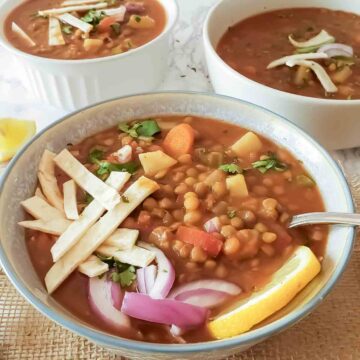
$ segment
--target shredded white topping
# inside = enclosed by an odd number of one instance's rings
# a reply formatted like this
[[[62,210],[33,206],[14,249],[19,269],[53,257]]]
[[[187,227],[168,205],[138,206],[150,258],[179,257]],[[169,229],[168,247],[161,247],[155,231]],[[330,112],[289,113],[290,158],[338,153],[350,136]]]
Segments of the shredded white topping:
[[[90,24],[85,22],[74,16],[68,13],[66,13],[58,16],[58,20],[59,18],[61,21],[70,25],[81,30],[81,31],[85,33],[89,33],[93,28],[93,25]]]
[[[76,11],[84,11],[94,9],[100,9],[108,7],[108,3],[104,2],[99,2],[101,3],[85,5],[71,6],[67,7],[50,9],[46,10],[42,10],[38,11],[39,16],[46,16],[57,15],[71,12]]]
[[[326,43],[330,43],[335,41],[335,38],[328,33],[327,31],[323,30],[322,29],[320,33],[319,34],[312,38],[308,40],[303,42],[299,42],[293,39],[292,35],[289,35],[289,40],[293,46],[299,48],[303,48],[322,45]]]
[[[25,31],[18,26],[15,22],[12,22],[12,31],[16,33],[20,36],[31,46],[36,46],[36,44]]]
[[[62,7],[67,6],[81,5],[85,4],[96,3],[100,1],[98,0],[67,0],[62,3],[61,4]]]
[[[106,9],[102,11],[105,15],[110,16],[117,15],[118,17],[118,21],[123,21],[126,11],[126,7],[123,5],[122,5],[117,8],[114,8]],[[122,20],[121,18],[122,15]]]
[[[324,53],[307,53],[305,54],[298,54],[286,56],[273,61],[267,66],[267,69],[271,69],[281,65],[285,65],[287,61],[298,60],[323,59],[328,58],[328,55]]]
[[[49,23],[48,40],[48,44],[51,46],[55,46],[64,45],[65,43],[62,33],[60,22],[57,18],[51,17],[49,17]]]
[[[313,61],[303,60],[290,60],[286,62],[286,66],[292,67],[297,65],[302,66],[308,67],[309,68],[315,73],[321,84],[324,88],[326,92],[330,93],[334,93],[338,91],[337,87],[335,85],[323,67],[319,64]]]

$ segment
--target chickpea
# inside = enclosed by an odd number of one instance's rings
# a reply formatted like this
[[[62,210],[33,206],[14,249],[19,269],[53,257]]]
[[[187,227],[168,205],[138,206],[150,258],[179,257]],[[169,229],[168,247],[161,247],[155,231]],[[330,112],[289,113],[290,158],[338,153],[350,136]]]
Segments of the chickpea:
[[[261,250],[267,255],[270,257],[274,255],[275,254],[275,250],[272,246],[268,244],[265,244],[261,246]]]
[[[225,182],[221,181],[218,181],[217,183],[216,181],[212,187],[212,191],[217,198],[219,198],[223,196],[227,193],[227,190]]]
[[[188,176],[195,177],[198,175],[198,172],[196,168],[189,168],[186,172],[187,177]]]
[[[277,238],[277,234],[272,232],[264,232],[262,235],[262,240],[267,243],[271,243],[275,241]]]
[[[151,215],[152,215],[159,218],[163,218],[166,212],[164,209],[156,208],[155,208],[151,211]]]
[[[150,242],[156,243],[160,243],[165,241],[169,241],[173,236],[173,235],[169,229],[167,227],[163,226],[158,226],[160,227],[157,227],[150,233],[149,238]]]
[[[198,268],[198,265],[196,263],[192,262],[187,262],[189,263],[186,263],[185,267],[189,270],[194,270]]]
[[[281,221],[279,222],[285,223],[290,219],[290,215],[288,213],[284,212],[285,213],[282,213],[279,220]]]
[[[188,192],[184,194],[184,198],[186,199],[192,197],[197,197],[197,194],[194,192]]]
[[[255,185],[252,189],[253,192],[257,195],[263,196],[267,194],[268,193],[268,189],[266,187],[258,185]]]
[[[165,194],[169,196],[172,196],[173,194],[173,187],[171,185],[167,184],[165,185],[161,185],[161,191]]]
[[[192,250],[192,249],[191,245],[184,245],[180,250],[179,255],[181,256],[179,257],[185,258],[189,257],[190,253]]]
[[[230,222],[231,225],[236,228],[239,229],[243,228],[244,226],[243,220],[238,217],[235,217],[231,219]]]
[[[218,265],[218,266],[215,271],[215,275],[219,278],[224,278],[228,275],[228,271],[224,265],[222,264]]]
[[[201,173],[200,175],[199,173],[198,180],[201,182],[203,182],[207,177],[208,176],[207,173]]]
[[[194,224],[199,223],[202,217],[202,215],[200,211],[195,210],[187,212],[184,216],[184,222],[187,224]]]
[[[184,183],[180,183],[174,190],[175,194],[181,195],[179,194],[185,194],[188,190],[188,188],[186,184]]]
[[[265,226],[264,224],[259,222],[260,223],[257,223],[254,227],[254,229],[258,230],[261,233],[265,233],[267,230],[266,224]]]
[[[173,208],[173,201],[172,201],[168,198],[164,197],[166,198],[161,199],[159,202],[159,204],[160,208],[165,209],[169,209]]]
[[[122,146],[127,145],[129,145],[133,140],[134,139],[130,136],[126,136],[121,139]]]
[[[238,238],[234,237],[229,237],[231,238],[226,239],[224,243],[223,251],[225,255],[233,255],[239,251],[240,247],[240,242]]]
[[[245,210],[241,212],[240,216],[241,218],[247,225],[255,223],[256,219],[256,216],[253,211],[249,210]]]
[[[175,240],[173,243],[173,246],[172,246],[175,251],[180,251],[180,249],[184,246],[184,242],[183,242],[179,240]]]
[[[216,265],[216,261],[211,259],[210,259],[206,261],[204,265],[205,268],[209,270],[215,269]]]
[[[190,154],[184,154],[180,156],[179,157],[178,159],[179,163],[184,164],[190,164],[192,163],[192,159]]]
[[[163,224],[168,225],[172,224],[174,220],[174,219],[170,213],[169,211],[165,211],[165,213],[162,219]]]
[[[194,185],[194,190],[198,196],[202,197],[205,196],[208,190],[208,188],[204,183],[200,182]]]
[[[276,220],[278,217],[278,213],[276,209],[265,209],[261,211],[262,215],[267,218],[274,220]]]
[[[230,220],[228,216],[226,215],[222,215],[218,217],[220,218],[219,219],[222,225],[226,225],[230,224]]]
[[[192,261],[202,263],[206,261],[207,257],[207,255],[202,248],[198,246],[194,246],[192,250],[191,251],[191,259]]]
[[[263,185],[268,186],[266,187],[270,187],[274,185],[274,183],[272,179],[270,178],[264,178],[263,181]]]
[[[186,185],[191,186],[195,185],[197,182],[197,180],[193,177],[187,177],[184,181]]]
[[[176,172],[173,176],[172,178],[174,182],[178,183],[179,182],[183,180],[184,180],[185,176],[186,175],[182,172]]]
[[[208,170],[207,166],[206,166],[202,164],[198,164],[194,167],[197,167],[195,168],[202,172],[204,172]]]
[[[275,209],[277,207],[278,203],[279,202],[275,199],[271,198],[268,198],[263,200],[262,204],[265,209]]]
[[[236,233],[236,229],[231,225],[225,225],[221,227],[221,235],[222,235],[226,238],[228,238],[235,234]]]
[[[143,208],[149,211],[150,211],[158,206],[158,204],[156,200],[154,198],[150,197],[146,199],[143,203]]]
[[[176,219],[174,220],[181,221],[182,221],[184,217],[184,213],[183,209],[176,209],[172,211],[172,216]]]
[[[226,213],[227,211],[228,206],[226,202],[224,201],[220,201],[212,208],[212,212],[217,215],[221,215]],[[228,218],[227,215],[226,218]]]
[[[194,118],[192,116],[188,116],[184,118],[183,121],[184,123],[188,123],[188,124],[193,122]]]
[[[277,195],[281,195],[285,194],[285,188],[281,185],[276,185],[275,187],[274,185],[273,192]]]
[[[195,210],[200,206],[200,202],[198,198],[194,196],[190,197],[185,198],[184,205],[185,209],[188,210]]]

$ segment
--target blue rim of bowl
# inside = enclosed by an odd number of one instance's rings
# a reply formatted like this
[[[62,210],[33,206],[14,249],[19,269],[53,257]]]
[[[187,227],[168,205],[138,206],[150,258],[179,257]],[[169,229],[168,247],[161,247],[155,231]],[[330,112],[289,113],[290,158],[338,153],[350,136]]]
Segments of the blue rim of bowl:
[[[343,256],[327,283],[323,287],[311,300],[299,309],[295,309],[290,313],[271,323],[259,328],[229,339],[187,344],[167,344],[149,343],[132,340],[104,333],[75,323],[60,315],[46,305],[31,293],[18,277],[7,258],[0,244],[0,264],[13,285],[24,298],[45,316],[67,329],[89,339],[94,342],[107,348],[154,353],[172,354],[183,353],[193,353],[224,349],[241,346],[252,345],[266,338],[282,331],[291,326],[309,314],[329,293],[341,276],[350,260],[356,233],[354,227],[350,227],[349,240],[347,245],[343,252]],[[70,113],[49,125],[29,140],[9,164],[0,179],[0,196],[9,173],[17,161],[33,142],[44,134],[49,129],[79,113],[98,106],[118,100],[143,96],[166,95],[179,95],[200,96],[212,98],[217,98],[232,102],[239,102],[275,116],[281,121],[291,127],[307,140],[321,153],[324,158],[335,171],[343,187],[344,194],[351,212],[356,211],[348,183],[340,167],[324,148],[308,134],[285,118],[267,109],[249,102],[223,95],[186,91],[167,91],[165,92],[158,92],[144,93],[127,96],[119,97],[100,102]]]

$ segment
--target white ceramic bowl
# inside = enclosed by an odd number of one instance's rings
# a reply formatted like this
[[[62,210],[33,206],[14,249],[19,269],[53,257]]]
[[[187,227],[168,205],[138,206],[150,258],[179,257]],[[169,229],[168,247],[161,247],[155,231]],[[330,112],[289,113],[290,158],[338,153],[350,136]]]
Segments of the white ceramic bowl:
[[[32,266],[26,248],[23,229],[16,224],[25,217],[19,202],[33,195],[37,180],[36,174],[40,157],[45,148],[58,152],[70,142],[76,143],[89,136],[120,122],[151,116],[174,114],[184,115],[189,114],[215,118],[242,126],[260,133],[286,148],[303,163],[318,185],[327,211],[353,212],[354,208],[348,186],[340,169],[325,150],[310,137],[296,126],[277,115],[257,106],[235,99],[217,96],[187,93],[155,93],[122,98],[99,104],[72,114],[53,124],[33,138],[11,162],[0,183],[0,263],[15,287],[36,308],[55,322],[87,338],[120,354],[136,359],[202,359],[206,360],[223,358],[228,355],[241,351],[289,327],[311,312],[331,290],[345,268],[350,256],[354,238],[354,229],[350,227],[335,227],[331,228],[321,273],[286,307],[264,325],[234,338],[203,343],[174,345],[153,344],[124,339],[104,333],[86,324],[67,311],[48,295]]]
[[[229,27],[248,17],[264,12],[283,8],[306,7],[323,7],[336,10],[341,10],[360,14],[360,0],[345,1],[341,0],[251,0],[222,0],[213,7],[208,15],[203,28],[203,38],[208,69],[211,81],[217,93],[236,97],[260,105],[281,115],[303,128],[324,146],[330,149],[350,148],[360,145],[360,100],[334,100],[311,98],[279,91],[256,82],[238,73],[223,61],[218,55],[215,50],[220,39]],[[269,23],[269,32],[272,27]]]
[[[3,27],[4,21],[11,10],[25,0],[5,0],[0,7],[0,44],[4,47],[13,55],[13,59],[17,62],[19,71],[23,71],[23,76],[27,87],[38,101],[68,110],[73,110],[115,97],[154,90],[162,82],[168,67],[168,57],[170,49],[170,35],[178,16],[178,9],[176,0],[158,0],[165,9],[167,17],[166,26],[160,35],[148,43],[138,48],[122,54],[99,58],[76,60],[64,60],[45,58],[28,54],[17,49],[6,39]]]

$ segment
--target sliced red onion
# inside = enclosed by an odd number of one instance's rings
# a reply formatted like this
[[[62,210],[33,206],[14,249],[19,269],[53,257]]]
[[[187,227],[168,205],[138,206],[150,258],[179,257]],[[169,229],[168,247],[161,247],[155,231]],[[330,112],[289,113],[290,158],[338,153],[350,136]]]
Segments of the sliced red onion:
[[[144,242],[139,242],[138,245],[156,254],[157,269],[157,275],[153,286],[149,293],[150,296],[155,299],[162,299],[166,298],[170,291],[172,287],[175,280],[175,271],[173,266],[162,251],[156,247]]]
[[[181,328],[197,327],[202,325],[206,320],[208,313],[207,309],[171,299],[154,299],[147,295],[133,292],[126,292],[123,301],[121,311],[125,314],[134,318],[156,323],[171,325],[173,324]]]
[[[125,3],[126,10],[131,14],[138,14],[144,12],[146,10],[143,3],[139,3],[131,2],[126,4]]]
[[[219,232],[221,227],[221,225],[220,221],[218,217],[213,217],[213,218],[204,223],[204,229],[209,233],[215,232]]]
[[[209,289],[202,288],[200,289],[192,290],[183,292],[176,296],[175,299],[193,305],[197,306],[201,306],[208,309],[213,308],[219,305],[228,299],[231,295],[228,293],[220,291]]]
[[[240,287],[233,283],[222,280],[213,279],[209,280],[200,280],[192,282],[179,286],[171,291],[169,298],[177,299],[180,294],[188,292],[195,290],[204,289],[211,290],[228,294],[234,296],[240,294],[242,291]]]
[[[151,265],[143,268],[139,268],[137,271],[137,283],[139,292],[146,294],[148,294],[153,287],[156,279],[157,269],[156,265]]]
[[[328,55],[330,57],[342,56],[347,57],[353,57],[354,53],[352,47],[344,44],[337,43],[333,43],[331,44],[327,44],[320,47],[317,51],[319,53],[324,53]]]
[[[90,305],[94,312],[105,322],[109,325],[117,329],[121,329],[130,327],[130,321],[128,317],[118,310],[121,306],[121,290],[118,284],[108,280],[106,276],[101,277],[103,278],[94,277],[89,279],[89,299]]]

